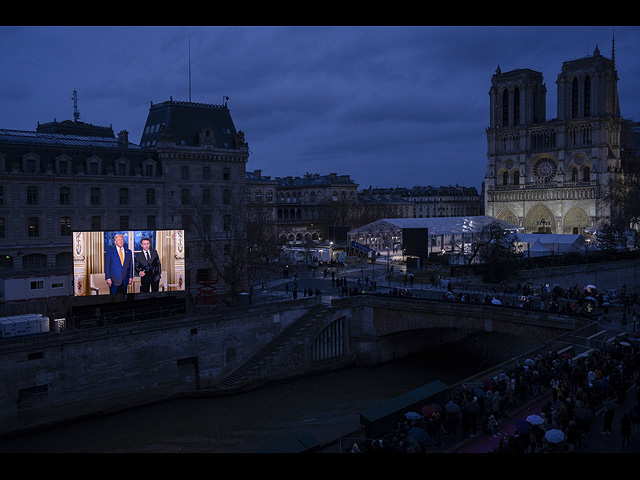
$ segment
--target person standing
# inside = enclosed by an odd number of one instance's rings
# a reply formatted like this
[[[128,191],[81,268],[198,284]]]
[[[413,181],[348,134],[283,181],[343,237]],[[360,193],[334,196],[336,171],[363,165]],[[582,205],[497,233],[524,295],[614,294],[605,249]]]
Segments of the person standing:
[[[110,289],[110,294],[125,293],[126,295],[128,286],[133,282],[133,256],[131,250],[124,246],[124,236],[117,233],[114,237],[115,246],[107,249],[105,263],[105,276],[106,282]]]
[[[150,291],[155,292],[159,292],[159,284],[161,277],[161,263],[157,251],[151,248],[151,241],[147,238],[142,238],[141,243],[142,251],[137,253],[135,259],[135,265],[136,271],[138,271],[141,279],[140,292],[142,293],[146,293]]]

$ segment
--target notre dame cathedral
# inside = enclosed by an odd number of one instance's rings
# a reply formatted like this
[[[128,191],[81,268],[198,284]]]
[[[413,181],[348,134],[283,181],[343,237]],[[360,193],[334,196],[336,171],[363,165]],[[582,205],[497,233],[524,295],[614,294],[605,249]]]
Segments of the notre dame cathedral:
[[[617,87],[618,78],[615,63],[615,48],[610,58],[605,58],[596,46],[592,56],[564,62],[557,80],[557,118],[546,121],[546,87],[541,73],[528,69],[518,69],[503,73],[499,67],[493,76],[490,91],[490,125],[487,130],[488,156],[485,184],[485,214],[523,227],[525,233],[582,234],[585,229],[593,229],[617,215],[607,194],[610,183],[622,175],[621,134],[625,122],[620,115]]]

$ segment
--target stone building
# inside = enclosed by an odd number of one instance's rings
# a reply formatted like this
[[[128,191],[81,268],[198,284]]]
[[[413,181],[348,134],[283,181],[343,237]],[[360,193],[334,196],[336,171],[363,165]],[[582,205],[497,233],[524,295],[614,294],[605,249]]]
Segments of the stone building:
[[[196,276],[210,276],[209,267],[194,256],[189,259],[190,243],[195,240],[189,221],[196,203],[221,207],[211,220],[214,230],[222,240],[226,216],[239,195],[244,195],[245,168],[249,153],[242,132],[236,131],[228,107],[171,100],[150,107],[140,146],[130,142],[126,130],[115,136],[111,127],[95,126],[79,121],[79,115],[73,120],[38,125],[35,132],[0,129],[0,275],[7,277],[36,273],[43,275],[58,273],[72,273],[72,231],[129,230],[185,228],[187,262],[186,287],[195,285]]]
[[[333,172],[327,175],[313,174],[308,173],[302,177],[293,177],[277,178],[276,219],[282,243],[289,242],[319,241],[333,238],[336,231],[341,231],[341,227],[345,227],[344,234],[357,215],[357,184],[347,175],[339,175]],[[343,234],[337,233],[338,237],[342,238]]]
[[[596,46],[592,56],[564,62],[557,80],[557,117],[546,121],[546,87],[541,73],[528,69],[518,69],[503,73],[499,67],[493,76],[489,93],[490,103],[490,124],[486,131],[488,148],[485,184],[485,214],[523,227],[526,233],[544,232],[549,233],[582,234],[585,229],[605,222],[616,213],[606,197],[610,181],[621,174],[621,132],[623,121],[620,115],[617,87],[618,78],[615,63],[615,49],[611,58],[605,58]]]
[[[407,217],[421,218],[426,217],[439,217],[470,216],[483,215],[483,199],[475,187],[451,186],[436,187],[430,186],[416,186],[409,188],[372,188],[362,191],[362,195],[380,196],[399,199],[397,212],[390,212],[378,218]],[[406,213],[405,205],[409,203],[410,211]]]

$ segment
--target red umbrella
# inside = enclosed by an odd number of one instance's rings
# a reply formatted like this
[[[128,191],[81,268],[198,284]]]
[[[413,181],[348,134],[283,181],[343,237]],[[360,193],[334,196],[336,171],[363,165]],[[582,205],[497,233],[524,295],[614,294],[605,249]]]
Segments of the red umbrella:
[[[568,353],[563,353],[559,356],[570,359],[574,356]]]
[[[423,416],[426,418],[428,418],[439,412],[437,408],[435,406],[431,405],[427,405],[427,406],[422,407],[421,411]]]

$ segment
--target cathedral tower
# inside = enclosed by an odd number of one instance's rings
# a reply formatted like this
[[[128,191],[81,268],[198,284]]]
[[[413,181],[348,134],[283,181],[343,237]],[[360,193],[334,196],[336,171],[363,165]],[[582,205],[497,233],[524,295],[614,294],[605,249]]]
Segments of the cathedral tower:
[[[595,226],[607,221],[612,215],[611,207],[605,199],[611,177],[620,173],[620,136],[621,122],[617,92],[617,75],[614,59],[604,58],[596,46],[592,56],[565,62],[557,80],[557,119],[546,121],[546,90],[541,73],[526,68],[503,73],[499,68],[493,76],[490,91],[490,125],[487,130],[488,156],[485,184],[485,214],[522,226],[526,233],[582,233],[585,228]]]

